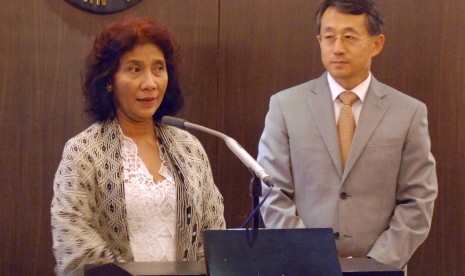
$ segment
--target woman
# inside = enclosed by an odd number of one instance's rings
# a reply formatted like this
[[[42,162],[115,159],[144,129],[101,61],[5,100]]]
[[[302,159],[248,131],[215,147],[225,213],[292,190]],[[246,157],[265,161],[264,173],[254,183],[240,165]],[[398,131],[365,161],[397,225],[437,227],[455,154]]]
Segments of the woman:
[[[92,51],[87,60],[83,83],[88,112],[94,121],[93,125],[67,142],[54,181],[54,195],[51,206],[53,249],[57,263],[55,270],[58,275],[82,274],[84,264],[129,261],[182,261],[199,260],[204,259],[201,230],[225,228],[223,198],[214,183],[207,155],[198,140],[189,133],[160,123],[159,119],[165,115],[173,115],[182,107],[182,98],[178,82],[177,61],[178,51],[173,38],[166,30],[152,21],[143,19],[124,19],[110,24],[95,39]]]

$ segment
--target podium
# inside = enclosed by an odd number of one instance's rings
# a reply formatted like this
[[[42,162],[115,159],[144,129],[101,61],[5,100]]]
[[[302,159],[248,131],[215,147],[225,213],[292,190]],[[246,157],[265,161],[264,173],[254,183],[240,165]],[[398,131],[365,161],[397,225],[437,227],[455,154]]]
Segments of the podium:
[[[148,263],[129,262],[125,263],[121,262],[98,265],[85,265],[85,276],[136,276],[151,276],[162,275],[166,276],[181,275],[207,275],[205,262],[201,261],[195,261],[193,262],[146,262]],[[348,259],[339,259],[342,271],[342,275],[355,276],[403,276],[404,272],[400,269],[394,268],[378,262],[372,259],[364,258],[352,258]]]
[[[143,275],[147,276],[152,275],[163,275],[167,276],[178,275],[206,275],[206,267],[204,261],[194,261],[190,262],[118,262],[99,265],[85,265],[84,272],[85,276],[122,276]]]
[[[404,276],[404,271],[384,264],[372,259],[366,258],[339,258],[340,263],[342,272],[343,275],[354,276],[365,276],[363,275],[372,276]]]

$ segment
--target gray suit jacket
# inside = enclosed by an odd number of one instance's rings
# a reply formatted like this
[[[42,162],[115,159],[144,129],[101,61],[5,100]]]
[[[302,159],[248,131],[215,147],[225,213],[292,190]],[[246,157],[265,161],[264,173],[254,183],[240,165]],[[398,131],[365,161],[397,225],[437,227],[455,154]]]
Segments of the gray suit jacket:
[[[269,111],[266,117],[264,130],[259,143],[258,161],[274,180],[275,188],[261,209],[266,228],[331,227],[338,235],[336,242],[340,257],[352,256],[357,257],[368,256],[386,264],[401,268],[406,264],[416,249],[427,237],[431,224],[434,202],[437,195],[437,180],[434,159],[430,151],[426,106],[421,102],[379,82],[373,77],[364,102],[345,169],[341,160],[331,94],[325,73],[319,78],[278,93],[271,97]],[[264,194],[269,190],[264,186]]]

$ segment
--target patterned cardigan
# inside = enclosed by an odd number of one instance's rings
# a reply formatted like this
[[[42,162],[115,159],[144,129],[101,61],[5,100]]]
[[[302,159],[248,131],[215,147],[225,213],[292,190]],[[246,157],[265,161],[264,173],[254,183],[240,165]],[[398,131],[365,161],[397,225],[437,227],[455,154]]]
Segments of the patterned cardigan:
[[[66,143],[61,161],[56,173],[54,183],[54,194],[51,206],[51,221],[53,241],[53,250],[57,263],[54,271],[59,275],[83,275],[83,265],[90,263],[105,263],[119,261],[133,261],[133,256],[130,248],[125,205],[121,152],[122,136],[116,120],[100,123],[96,123]],[[204,149],[196,138],[187,132],[167,125],[156,124],[160,149],[175,177],[177,200],[176,206],[177,218],[177,231],[176,235],[177,247],[176,259],[182,261],[200,260],[204,259],[202,229],[221,229],[225,227],[223,199],[213,180],[210,164]]]

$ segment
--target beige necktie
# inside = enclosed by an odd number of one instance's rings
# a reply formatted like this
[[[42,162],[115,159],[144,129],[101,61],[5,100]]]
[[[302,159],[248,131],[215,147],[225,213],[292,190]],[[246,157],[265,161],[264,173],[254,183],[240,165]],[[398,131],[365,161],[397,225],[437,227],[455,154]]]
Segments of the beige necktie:
[[[339,100],[343,103],[343,107],[340,114],[337,125],[338,129],[342,161],[343,166],[345,166],[346,162],[352,142],[356,126],[354,117],[352,111],[352,104],[359,98],[356,94],[350,91],[344,91],[338,96]]]

